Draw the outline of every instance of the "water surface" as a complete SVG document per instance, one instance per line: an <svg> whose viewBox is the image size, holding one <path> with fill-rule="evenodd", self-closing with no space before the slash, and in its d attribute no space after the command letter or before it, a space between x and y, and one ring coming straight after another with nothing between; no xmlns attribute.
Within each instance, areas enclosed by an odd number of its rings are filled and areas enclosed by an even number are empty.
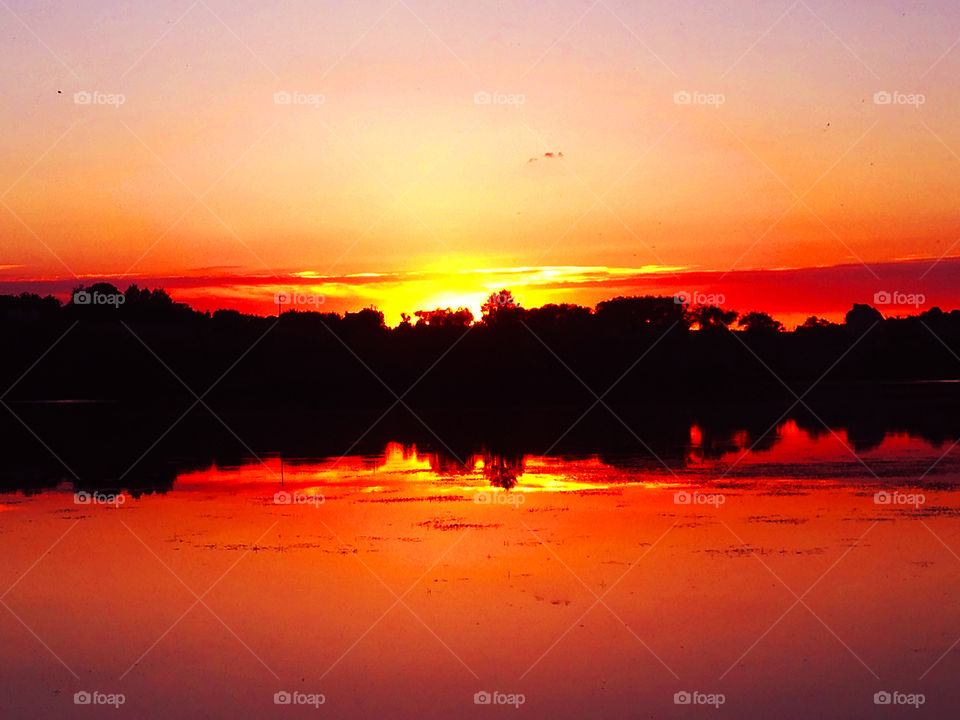
<svg viewBox="0 0 960 720"><path fill-rule="evenodd" d="M4 590L0 612L0 701L4 717L337 717L444 718L457 717L807 717L948 716L960 700L955 677L960 668L960 525L960 472L951 446L889 432L880 444L856 453L842 429L810 436L788 422L764 450L750 450L747 436L715 442L694 427L680 457L664 463L650 455L548 457L478 453L464 459L392 443L381 454L341 458L250 458L241 464L181 472L168 493L113 496L103 490L78 496L68 483L44 492L0 494L0 586ZM75 692L122 694L123 705L75 706ZM878 707L874 693L896 691L925 704ZM303 704L275 704L275 694L286 692ZM714 705L677 704L686 697Z"/></svg>

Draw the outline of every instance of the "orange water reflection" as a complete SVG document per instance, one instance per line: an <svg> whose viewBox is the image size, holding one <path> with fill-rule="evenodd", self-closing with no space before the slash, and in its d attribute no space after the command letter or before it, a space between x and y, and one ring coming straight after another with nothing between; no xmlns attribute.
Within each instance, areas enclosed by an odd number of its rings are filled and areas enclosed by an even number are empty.
<svg viewBox="0 0 960 720"><path fill-rule="evenodd" d="M743 448L708 454L695 442L680 472L624 458L507 458L481 453L460 463L411 447L391 445L377 457L257 462L182 474L170 493L78 506L69 488L30 497L3 495L0 519L3 601L0 618L3 708L7 717L65 717L75 712L108 717L330 717L451 718L511 714L521 717L681 717L708 712L727 717L875 717L874 693L885 689L925 693L925 712L940 716L960 700L954 679L960 657L950 646L960 635L960 534L955 467L948 458L918 487L920 460L930 465L944 450L898 435L864 456L883 463L883 480L874 479L833 435L811 438L788 427L774 449L750 452L727 474ZM76 708L72 695L86 689L125 694L121 708ZM725 695L720 709L676 705L674 694L686 691ZM525 697L520 708L476 705L473 696L489 690ZM325 696L321 708L274 704L274 693L286 691ZM876 491L923 494L923 503L876 503ZM495 484L506 472L517 482L509 491Z"/></svg>

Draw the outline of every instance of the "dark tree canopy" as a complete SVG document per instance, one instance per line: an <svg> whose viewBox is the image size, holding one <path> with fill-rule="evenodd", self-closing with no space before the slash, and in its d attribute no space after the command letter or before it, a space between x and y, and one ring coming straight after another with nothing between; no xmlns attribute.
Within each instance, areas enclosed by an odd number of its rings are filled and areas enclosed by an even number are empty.
<svg viewBox="0 0 960 720"><path fill-rule="evenodd" d="M387 408L401 401L431 407L550 407L554 405L603 402L646 407L665 398L710 396L721 388L769 392L816 381L851 382L960 378L960 312L935 308L911 317L886 318L870 305L856 305L841 324L812 317L792 332L765 312L751 311L740 317L735 309L710 305L688 306L670 297L619 297L597 303L595 309L565 302L524 309L507 288L490 295L479 323L467 308L419 310L395 328L386 327L383 313L373 307L345 314L287 309L277 317L260 317L228 309L201 313L171 299L165 291L132 285L122 292L110 283L97 283L78 290L66 303L38 295L0 296L0 332L5 338L0 371L14 385L10 400L78 398L145 404L178 402L186 384L199 394L214 385L205 403L250 409L285 404L315 408ZM43 360L17 381L41 356Z"/></svg>
<svg viewBox="0 0 960 720"><path fill-rule="evenodd" d="M418 310L413 314L418 318L416 326L443 327L454 327L465 328L473 324L474 320L473 312L466 308L460 307L455 310L448 308L438 308L434 310Z"/></svg>
<svg viewBox="0 0 960 720"><path fill-rule="evenodd" d="M738 317L738 313L733 310L725 310L717 306L711 305L702 305L692 308L690 312L691 316L701 329L724 329L729 327Z"/></svg>
<svg viewBox="0 0 960 720"><path fill-rule="evenodd" d="M850 327L859 332L863 332L876 323L883 321L883 316L877 309L869 305L863 304L854 304L852 309L846 313L845 320L845 324Z"/></svg>
<svg viewBox="0 0 960 720"><path fill-rule="evenodd" d="M686 306L672 297L647 296L643 297L619 297L598 303L595 314L602 323L624 327L653 326L664 327L674 325L690 326L690 318L686 312Z"/></svg>
<svg viewBox="0 0 960 720"><path fill-rule="evenodd" d="M782 332L784 328L783 324L770 316L768 313L754 311L746 314L741 317L738 322L738 326L743 328L748 332L762 332L771 333Z"/></svg>
<svg viewBox="0 0 960 720"><path fill-rule="evenodd" d="M481 307L483 323L494 324L520 319L522 309L510 290L504 289L490 295Z"/></svg>

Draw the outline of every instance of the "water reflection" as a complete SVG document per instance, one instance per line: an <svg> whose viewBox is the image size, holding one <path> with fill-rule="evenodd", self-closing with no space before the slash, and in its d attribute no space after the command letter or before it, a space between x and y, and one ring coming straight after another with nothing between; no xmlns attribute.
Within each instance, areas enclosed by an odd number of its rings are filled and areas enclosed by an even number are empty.
<svg viewBox="0 0 960 720"><path fill-rule="evenodd" d="M524 458L520 456L505 456L488 452L483 455L482 465L484 477L494 486L508 490L516 486L518 477L524 473Z"/></svg>
<svg viewBox="0 0 960 720"><path fill-rule="evenodd" d="M960 606L943 600L956 595L958 564L948 548L960 548L959 468L948 449L904 432L886 432L881 443L852 456L846 431L815 433L786 421L768 444L743 429L725 434L695 423L665 455L619 451L546 455L479 448L467 454L410 442L390 442L376 452L321 458L272 454L178 467L167 489L114 503L77 503L70 483L25 497L18 493L0 494L0 584L11 589L0 608L1 705L10 717L63 717L73 713L72 694L86 690L123 691L128 701L110 717L294 717L272 697L289 689L325 695L324 716L413 718L488 717L472 698L484 690L524 694L517 718L633 717L640 706L653 717L686 717L673 696L692 690L726 695L719 717L874 717L873 694L886 688L927 694L926 712L947 717L960 700L954 679L958 660L949 650L960 625ZM874 493L892 491L889 502L878 502Z"/></svg>
<svg viewBox="0 0 960 720"><path fill-rule="evenodd" d="M391 442L379 454L333 458L284 458L274 455L182 471L171 488L179 490L216 490L218 486L268 489L280 485L312 492L345 492L430 497L473 493L489 489L515 493L600 490L623 486L668 487L680 485L712 485L720 487L749 487L758 480L790 484L796 481L828 482L837 486L862 486L888 483L932 487L951 486L960 474L960 459L939 446L906 434L889 433L880 444L865 452L855 452L843 432L816 434L806 432L791 421L780 428L774 442L760 447L745 431L729 435L722 444L714 438L706 438L697 426L692 427L683 455L670 466L661 458L646 454L606 453L553 457L499 453L485 449L458 459L441 449Z"/></svg>
<svg viewBox="0 0 960 720"><path fill-rule="evenodd" d="M267 467L281 456L290 467L328 457L337 458L341 467L377 468L391 442L416 451L431 470L443 476L482 474L490 485L507 490L522 484L531 458L595 459L609 468L680 476L711 472L725 479L734 479L746 473L827 476L860 472L881 477L915 473L925 460L944 453L960 435L960 415L910 404L893 410L867 409L843 416L827 407L814 416L800 411L785 417L781 408L750 405L698 409L656 408L584 416L560 413L517 417L506 426L501 418L470 417L460 423L424 414L422 423L405 418L379 421L362 416L325 417L230 417L222 423L209 416L125 418L113 407L73 405L24 411L36 438L18 425L0 433L0 450L6 459L0 470L0 489L35 492L67 482L87 490L124 490L134 495L169 491L180 476L199 470L240 465L263 458Z"/></svg>

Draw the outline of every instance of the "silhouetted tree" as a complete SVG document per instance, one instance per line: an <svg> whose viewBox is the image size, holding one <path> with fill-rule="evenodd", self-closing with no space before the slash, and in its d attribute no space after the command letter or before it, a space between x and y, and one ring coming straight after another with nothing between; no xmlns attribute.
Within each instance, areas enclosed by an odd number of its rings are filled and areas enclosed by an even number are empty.
<svg viewBox="0 0 960 720"><path fill-rule="evenodd" d="M703 330L722 328L727 328L737 319L738 313L733 310L725 310L717 306L711 305L702 305L694 307L689 311L692 318L699 326Z"/></svg>
<svg viewBox="0 0 960 720"><path fill-rule="evenodd" d="M626 328L644 326L662 326L679 325L685 328L690 326L690 318L687 314L685 305L678 303L674 297L649 296L641 297L620 297L597 303L596 314L602 324Z"/></svg>
<svg viewBox="0 0 960 720"><path fill-rule="evenodd" d="M536 308L526 309L525 314L525 320L535 332L547 334L568 333L572 336L582 336L586 331L592 315L589 308L577 305L563 303L565 304L549 304Z"/></svg>
<svg viewBox="0 0 960 720"><path fill-rule="evenodd" d="M820 328L826 328L834 325L830 321L816 316L809 316L799 328L803 329L812 330Z"/></svg>
<svg viewBox="0 0 960 720"><path fill-rule="evenodd" d="M883 315L875 308L866 304L854 304L851 310L846 313L845 318L845 324L856 333L862 333L875 324L883 321Z"/></svg>
<svg viewBox="0 0 960 720"><path fill-rule="evenodd" d="M738 326L743 328L747 332L779 333L784 330L783 324L771 317L768 313L754 311L746 314L741 317L738 322Z"/></svg>
<svg viewBox="0 0 960 720"><path fill-rule="evenodd" d="M343 316L342 325L346 331L361 333L374 333L385 329L384 318L384 314L371 306L354 313L348 312Z"/></svg>
<svg viewBox="0 0 960 720"><path fill-rule="evenodd" d="M54 317L61 308L61 302L56 298L49 295L44 297L30 293L23 293L17 296L0 296L0 315L7 318L30 319L38 320L42 317Z"/></svg>
<svg viewBox="0 0 960 720"><path fill-rule="evenodd" d="M466 308L461 307L456 310L449 308L438 308L434 310L418 310L413 314L418 318L417 326L444 327L452 327L465 328L471 325L474 319L472 312Z"/></svg>
<svg viewBox="0 0 960 720"><path fill-rule="evenodd" d="M490 295L481 307L482 315L482 321L486 324L490 325L519 319L523 314L522 309L510 290L504 289Z"/></svg>

